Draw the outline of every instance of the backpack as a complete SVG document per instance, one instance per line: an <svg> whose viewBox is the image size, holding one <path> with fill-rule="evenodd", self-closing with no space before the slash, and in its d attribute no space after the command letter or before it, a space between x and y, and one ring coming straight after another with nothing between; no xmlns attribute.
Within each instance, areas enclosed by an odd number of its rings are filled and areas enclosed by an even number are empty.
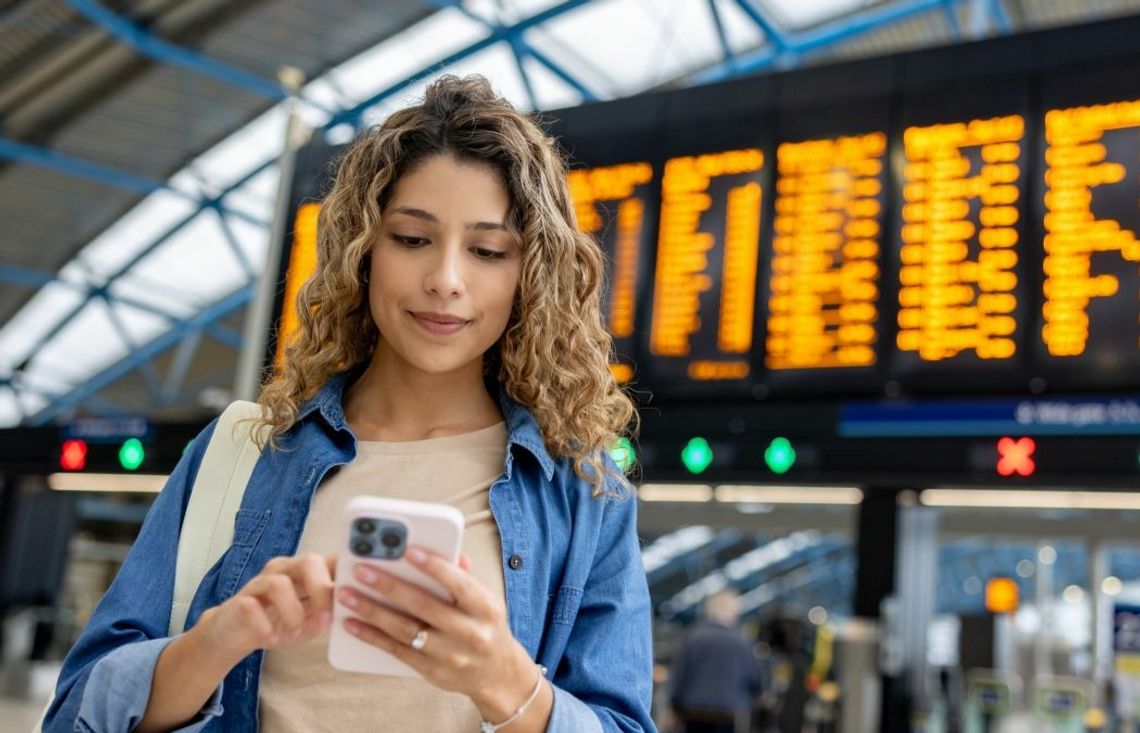
<svg viewBox="0 0 1140 733"><path fill-rule="evenodd" d="M232 543L235 518L254 467L262 452L251 431L241 431L242 423L262 417L261 405L246 401L235 401L228 406L219 417L195 478L180 532L168 635L173 636L183 632L190 605L205 574L220 558ZM48 710L55 696L46 704L32 733L40 733Z"/></svg>

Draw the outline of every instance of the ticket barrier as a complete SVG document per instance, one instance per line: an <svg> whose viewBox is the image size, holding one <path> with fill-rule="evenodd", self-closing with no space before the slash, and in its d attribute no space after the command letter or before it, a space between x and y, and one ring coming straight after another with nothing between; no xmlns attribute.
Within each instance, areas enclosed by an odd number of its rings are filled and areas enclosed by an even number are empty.
<svg viewBox="0 0 1140 733"><path fill-rule="evenodd" d="M1012 673L993 670L972 670L967 675L966 697L963 712L963 733L998 733L1002 729L1003 723L1014 711L1021 692L1021 682L1019 677Z"/></svg>
<svg viewBox="0 0 1140 733"><path fill-rule="evenodd" d="M1085 729L1085 717L1092 698L1092 685L1088 680L1069 677L1039 676L1034 679L1034 697L1033 712L1042 733L1082 733Z"/></svg>

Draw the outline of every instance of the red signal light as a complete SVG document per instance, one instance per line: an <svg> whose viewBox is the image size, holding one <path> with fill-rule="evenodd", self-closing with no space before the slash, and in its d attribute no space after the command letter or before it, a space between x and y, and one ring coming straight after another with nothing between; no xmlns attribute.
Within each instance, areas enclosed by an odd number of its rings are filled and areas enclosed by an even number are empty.
<svg viewBox="0 0 1140 733"><path fill-rule="evenodd" d="M73 439L64 442L62 446L60 457L60 466L63 471L80 471L84 469L86 464L87 446L86 441Z"/></svg>
<svg viewBox="0 0 1140 733"><path fill-rule="evenodd" d="M997 444L999 459L997 463L997 472L1003 476L1010 476L1016 473L1022 476L1031 476L1035 471L1035 463L1031 456L1035 450L1035 441L1028 437L1017 439L1002 437Z"/></svg>

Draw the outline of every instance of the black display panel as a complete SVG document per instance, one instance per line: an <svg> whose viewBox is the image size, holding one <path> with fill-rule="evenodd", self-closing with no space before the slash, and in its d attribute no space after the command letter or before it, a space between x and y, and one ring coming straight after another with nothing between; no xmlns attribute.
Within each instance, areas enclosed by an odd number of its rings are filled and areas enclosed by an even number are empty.
<svg viewBox="0 0 1140 733"><path fill-rule="evenodd" d="M655 99L636 98L610 110L603 132L591 135L590 128L597 120L587 107L569 110L555 121L550 132L560 138L571 161L567 182L580 229L598 240L606 260L606 275L602 298L603 322L614 339L614 357L610 366L619 383L639 382L641 378L637 360L637 344L644 334L645 306L640 294L652 279L651 254L656 234L661 173L656 157L659 146L655 130L658 117ZM559 132L569 125L579 133L569 138Z"/></svg>
<svg viewBox="0 0 1140 733"><path fill-rule="evenodd" d="M761 216L768 175L768 159L760 126L735 124L704 128L701 143L688 140L675 128L665 130L664 156L661 162L660 206L652 285L648 293L650 305L647 344L647 381L651 388L675 389L682 393L701 393L708 384L723 393L747 393L753 380L756 308Z"/></svg>
<svg viewBox="0 0 1140 733"><path fill-rule="evenodd" d="M883 251L889 241L890 183L888 174L889 106L884 103L859 103L851 105L782 110L777 121L773 210L766 233L772 246L763 248L763 279L761 285L764 338L762 384L779 394L872 392L882 381L879 353L892 308L884 308L884 286L892 274L883 270Z"/></svg>
<svg viewBox="0 0 1140 733"><path fill-rule="evenodd" d="M1056 75L1043 81L1041 98L1044 124L1040 144L1042 197L1035 204L1036 219L1041 223L1042 259L1041 303L1035 319L1035 353L1041 379L1052 389L1134 387L1140 368L1140 243L1136 240L1140 227L1140 85L1136 81L1140 66Z"/></svg>
<svg viewBox="0 0 1140 733"><path fill-rule="evenodd" d="M657 161L661 176L658 221L652 257L653 279L641 296L648 302L645 335L640 345L646 389L684 400L713 395L741 398L751 395L759 365L757 343L758 295L761 237L771 177L771 117L755 111L770 104L770 86L767 79L749 79L738 84L733 95L724 95L715 87L676 91L661 95Z"/></svg>
<svg viewBox="0 0 1140 733"><path fill-rule="evenodd" d="M973 83L968 96L956 91L906 97L896 139L896 215L893 229L897 275L892 296L898 307L890 375L907 390L936 391L959 386L974 389L1024 389L1024 344L1030 310L1027 253L1035 246L1025 240L1023 211L1029 195L1028 176L1033 119L1024 82L982 86Z"/></svg>
<svg viewBox="0 0 1140 733"><path fill-rule="evenodd" d="M267 339L264 366L267 371L279 371L284 359L284 350L298 327L296 301L300 288L317 266L317 221L322 198L331 186L336 173L335 166L344 150L342 146L329 145L317 140L297 151L294 161L288 209L285 214L279 276L275 293L273 326Z"/></svg>

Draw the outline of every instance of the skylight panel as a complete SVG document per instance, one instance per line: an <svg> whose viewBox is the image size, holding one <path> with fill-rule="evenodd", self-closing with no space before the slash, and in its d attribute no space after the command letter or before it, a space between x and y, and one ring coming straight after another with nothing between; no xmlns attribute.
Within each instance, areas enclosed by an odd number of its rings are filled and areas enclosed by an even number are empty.
<svg viewBox="0 0 1140 733"><path fill-rule="evenodd" d="M877 0L812 0L808 3L801 0L762 0L761 4L769 9L773 17L783 28L798 29L817 24L874 4Z"/></svg>
<svg viewBox="0 0 1140 733"><path fill-rule="evenodd" d="M189 305L196 310L223 297L245 284L245 276L238 261L228 246L215 216L205 211L176 234L162 247L137 264L134 273L157 288L151 295L155 302L168 303L174 299L174 305Z"/></svg>
<svg viewBox="0 0 1140 733"><path fill-rule="evenodd" d="M105 301L93 299L62 330L59 334L41 349L29 369L38 371L41 365L47 371L63 374L75 374L75 386L119 360L128 350L119 335L107 312ZM77 355L82 355L82 362L76 363Z"/></svg>
<svg viewBox="0 0 1140 733"><path fill-rule="evenodd" d="M82 302L83 293L69 286L59 283L51 283L41 288L21 310L0 329L0 375L10 374L13 368L25 359L32 348L68 313Z"/></svg>
<svg viewBox="0 0 1140 733"><path fill-rule="evenodd" d="M681 72L720 59L721 51L707 4L673 0L652 5L613 0L609 2L596 2L546 23L544 30L562 44L593 60L600 68L616 70L611 85L621 97L656 86L676 76Z"/></svg>
<svg viewBox="0 0 1140 733"><path fill-rule="evenodd" d="M576 106L584 101L582 95L574 88L562 80L545 66L532 58L527 57L524 61L524 66L533 86L537 100L538 110L548 110Z"/></svg>
<svg viewBox="0 0 1140 733"><path fill-rule="evenodd" d="M163 234L194 211L196 206L190 201L167 191L158 191L146 197L126 215L118 220L89 243L77 257L83 264L78 272L85 271L106 277L123 268L129 261ZM61 272L69 272L70 263Z"/></svg>
<svg viewBox="0 0 1140 733"><path fill-rule="evenodd" d="M716 4L730 49L735 53L740 53L754 49L764 42L764 36L759 27L742 11L736 2L721 0Z"/></svg>

